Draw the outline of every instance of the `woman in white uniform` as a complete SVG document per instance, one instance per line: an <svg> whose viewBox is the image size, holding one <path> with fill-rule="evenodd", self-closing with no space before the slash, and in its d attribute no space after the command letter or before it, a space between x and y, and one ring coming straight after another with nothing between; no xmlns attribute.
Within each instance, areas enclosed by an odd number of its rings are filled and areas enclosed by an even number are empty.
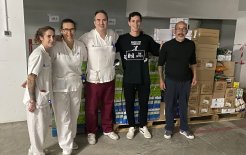
<svg viewBox="0 0 246 155"><path fill-rule="evenodd" d="M70 155L73 149L77 149L78 145L73 141L76 135L77 129L77 121L79 114L81 100L82 86L82 82L81 78L82 72L81 70L82 62L87 60L87 52L83 43L74 39L76 27L76 23L70 19L64 19L61 23L61 27L62 41L57 42L52 49L51 53L53 72L53 82L54 102L52 105L53 107L58 135L59 144L63 151L63 155Z"/></svg>
<svg viewBox="0 0 246 155"><path fill-rule="evenodd" d="M35 49L29 57L28 62L28 74L27 85L23 101L26 106L27 120L28 129L30 141L31 145L29 149L28 155L44 155L44 145L45 137L47 133L49 127L50 117L50 108L49 103L52 98L52 92L51 63L51 59L47 51L53 46L54 42L54 37L55 31L53 27L46 26L38 29L35 36L35 40L41 44Z"/></svg>

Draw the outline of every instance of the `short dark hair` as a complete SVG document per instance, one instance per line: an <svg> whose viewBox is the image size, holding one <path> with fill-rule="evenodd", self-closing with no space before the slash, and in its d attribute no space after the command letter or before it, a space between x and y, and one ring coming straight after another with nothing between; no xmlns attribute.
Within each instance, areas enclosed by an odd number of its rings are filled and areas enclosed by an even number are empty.
<svg viewBox="0 0 246 155"><path fill-rule="evenodd" d="M67 18L65 20L64 18L61 22L60 29L63 29L63 24L66 23L72 23L73 24L75 29L76 29L77 24L75 23L76 22L71 19Z"/></svg>
<svg viewBox="0 0 246 155"><path fill-rule="evenodd" d="M105 15L107 19L108 22L108 15L106 11L104 10L97 10L94 15L94 17L99 13L101 13Z"/></svg>
<svg viewBox="0 0 246 155"><path fill-rule="evenodd" d="M139 16L141 21L142 21L142 15L138 12L133 12L129 14L128 21L130 21L132 17L137 16Z"/></svg>
<svg viewBox="0 0 246 155"><path fill-rule="evenodd" d="M34 41L38 43L41 43L40 37L43 37L45 32L48 30L52 30L55 34L55 29L53 27L47 26L45 26L40 28L36 31L35 36L35 37Z"/></svg>

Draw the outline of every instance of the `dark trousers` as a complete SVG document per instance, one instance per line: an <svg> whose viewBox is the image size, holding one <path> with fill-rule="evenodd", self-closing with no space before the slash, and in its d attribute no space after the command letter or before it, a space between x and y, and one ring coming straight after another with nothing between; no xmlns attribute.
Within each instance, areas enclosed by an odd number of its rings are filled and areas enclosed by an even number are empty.
<svg viewBox="0 0 246 155"><path fill-rule="evenodd" d="M139 114L139 119L140 127L146 126L147 122L148 107L148 103L150 92L150 84L132 84L124 83L123 86L125 99L126 101L126 111L127 115L128 123L130 127L135 127L134 110L134 104L135 100L136 92L138 92L139 105L140 109Z"/></svg>
<svg viewBox="0 0 246 155"><path fill-rule="evenodd" d="M90 133L96 133L98 129L98 110L100 107L101 115L101 123L103 131L107 133L113 131L113 119L112 115L114 100L114 94L115 84L114 79L113 81L104 83L98 83L96 84L87 82L85 86L86 96L85 112L86 116L86 124L87 132Z"/></svg>
<svg viewBox="0 0 246 155"><path fill-rule="evenodd" d="M180 123L180 129L183 130L187 131L189 129L188 126L187 116L188 106L188 101L190 93L191 83L191 81L183 81L185 82L176 81L166 78L165 81L166 86L165 99L164 97L165 105L165 110L166 124L165 129L173 132L174 124L175 107L176 108L175 106L178 102L179 107Z"/></svg>

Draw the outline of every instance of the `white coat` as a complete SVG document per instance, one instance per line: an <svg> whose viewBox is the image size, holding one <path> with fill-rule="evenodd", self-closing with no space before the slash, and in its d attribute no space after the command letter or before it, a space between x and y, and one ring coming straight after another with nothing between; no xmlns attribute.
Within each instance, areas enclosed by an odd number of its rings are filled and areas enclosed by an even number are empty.
<svg viewBox="0 0 246 155"><path fill-rule="evenodd" d="M33 74L37 75L35 92L36 98L36 108L34 112L29 112L28 109L28 105L30 98L28 90L28 87L26 88L23 101L26 106L27 120L28 129L30 141L31 145L29 149L29 153L35 155L44 155L43 148L44 150L44 142L48 131L50 120L50 111L49 100L53 99L52 98L52 83L51 72L52 68L51 63L51 59L49 55L45 50L42 44L35 49L29 57L28 62L28 74Z"/></svg>
<svg viewBox="0 0 246 155"><path fill-rule="evenodd" d="M52 99L52 71L51 73L52 68L51 59L49 55L45 50L42 44L33 51L29 57L28 62L28 75L32 73L36 75L37 75L36 85L35 94L37 99L36 100L36 108L42 108L47 106L50 104L47 101ZM30 100L29 91L28 93L28 88L26 88L23 101L25 105L28 105L28 101Z"/></svg>
<svg viewBox="0 0 246 155"><path fill-rule="evenodd" d="M73 142L76 135L77 127L77 121L79 114L81 100L82 86L82 81L81 77L82 73L81 66L82 68L82 62L87 60L87 52L85 47L83 43L79 41L75 40L74 41L73 49L70 49L65 42L66 41L59 42L53 47L50 53L52 59L53 69L53 83L54 99L54 103L52 104L55 116L59 144L62 149L64 154L69 154L72 152Z"/></svg>
<svg viewBox="0 0 246 155"><path fill-rule="evenodd" d="M82 75L81 67L83 61L87 61L87 52L85 47L83 43L79 41L75 40L74 45L72 51L63 40L62 42L57 42L55 46L52 49L50 53L52 59L53 67L53 91L56 92L67 92L76 91L82 87L81 75Z"/></svg>
<svg viewBox="0 0 246 155"><path fill-rule="evenodd" d="M88 52L87 73L87 81L93 83L103 83L112 81L114 79L115 73L114 63L116 50L115 48L115 44L118 38L118 36L114 31L110 30L108 30L105 39L102 39L99 34L95 29L94 29L89 32L83 35L78 39L84 42L87 48Z"/></svg>

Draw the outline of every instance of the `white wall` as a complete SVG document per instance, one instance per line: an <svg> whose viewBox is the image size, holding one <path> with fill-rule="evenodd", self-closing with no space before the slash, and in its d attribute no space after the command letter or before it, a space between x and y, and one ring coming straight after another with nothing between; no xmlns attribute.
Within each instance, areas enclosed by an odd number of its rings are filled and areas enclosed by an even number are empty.
<svg viewBox="0 0 246 155"><path fill-rule="evenodd" d="M0 79L1 83L0 104L0 123L10 122L17 121L22 121L26 119L24 107L22 101L24 90L20 85L26 77L26 55L24 23L23 4L23 0L7 0L7 4L9 29L12 33L11 37L4 36L4 30L6 29L5 10L4 0L0 0L0 45L1 49L0 62L0 72L1 74Z"/></svg>
<svg viewBox="0 0 246 155"><path fill-rule="evenodd" d="M60 17L60 21L65 18L70 18L74 20L77 24L76 38L78 38L84 33L91 30L94 26L93 22L94 14L96 10L104 9L108 14L109 18L113 18L116 19L116 25L108 26L112 29L123 29L124 33L128 32L128 28L127 19L125 16L126 0L122 0L118 1L114 0L75 0L71 3L66 0L23 0L24 4L25 29L26 33L26 40L33 38L36 30L39 26L50 25L56 29L56 33L59 34L60 22L48 22L48 15L56 15Z"/></svg>
<svg viewBox="0 0 246 155"><path fill-rule="evenodd" d="M246 34L245 36L246 28L246 11L240 11L238 13L238 17L236 27L235 38L234 42L233 57L234 61L239 61L240 59L241 52L240 51L240 47L244 44L246 44ZM236 72L235 70L237 77L236 75L236 80L240 82L240 87L242 88L246 88L246 80L245 82L246 76L246 64L240 65L242 64L237 64L236 67ZM246 46L244 49L244 57L242 58L245 63L246 63ZM246 4L244 9L245 10L246 10ZM241 9L243 9L242 7Z"/></svg>
<svg viewBox="0 0 246 155"><path fill-rule="evenodd" d="M186 17L190 18L207 19L236 19L237 12L238 8L239 0L142 0L127 0L127 5L126 14L133 11L139 11L141 12L144 8L144 12L143 15L147 17L157 17L161 18L166 17ZM146 7L147 5L147 9L145 9Z"/></svg>

